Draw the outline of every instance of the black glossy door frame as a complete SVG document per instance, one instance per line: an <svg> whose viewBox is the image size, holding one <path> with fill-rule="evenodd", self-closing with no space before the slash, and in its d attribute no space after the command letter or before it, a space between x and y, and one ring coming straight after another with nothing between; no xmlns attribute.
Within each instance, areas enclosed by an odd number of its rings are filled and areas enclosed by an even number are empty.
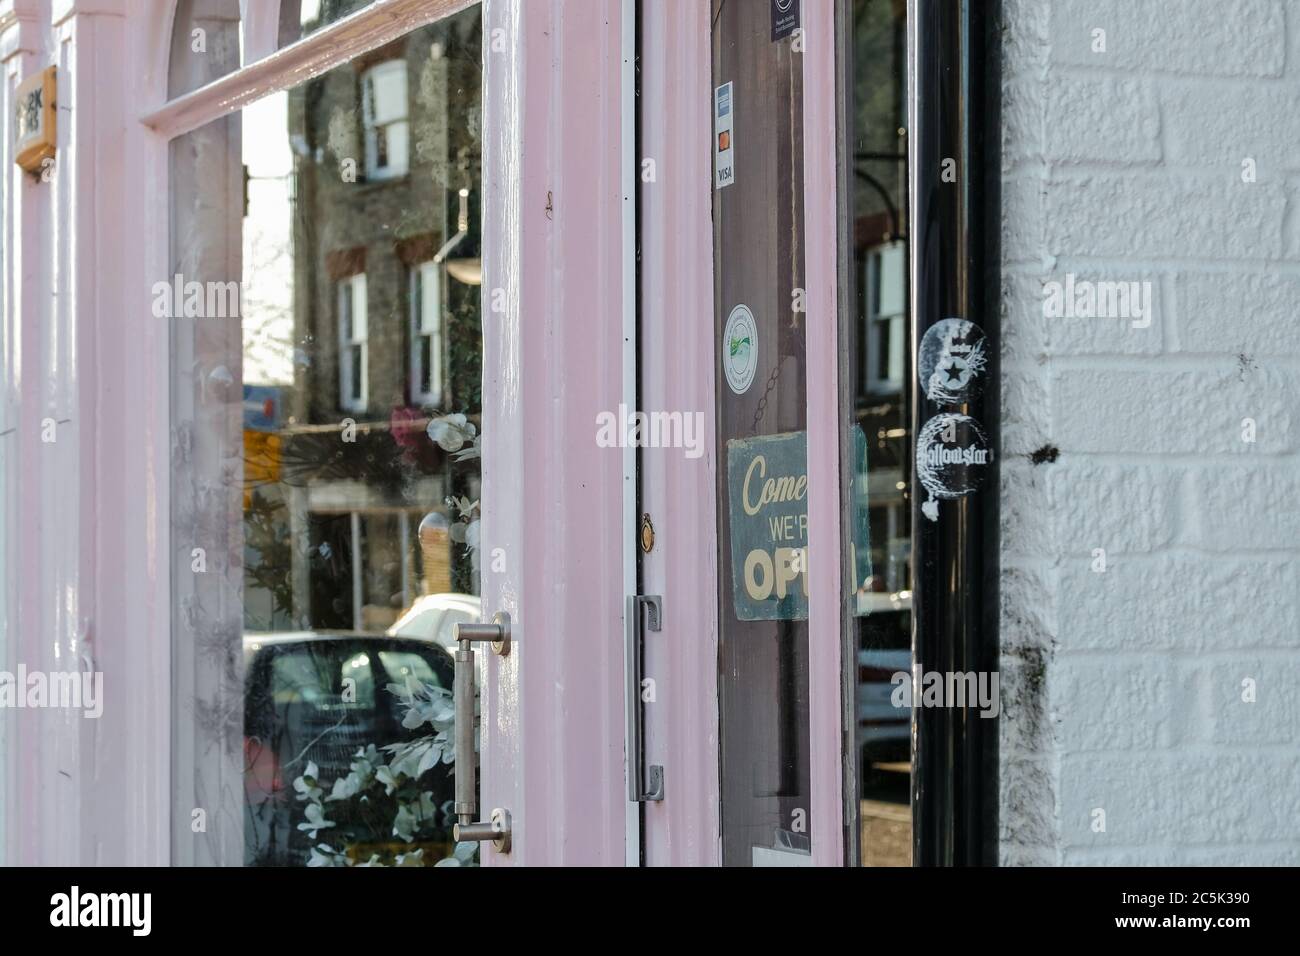
<svg viewBox="0 0 1300 956"><path fill-rule="evenodd" d="M923 387L920 374L911 378L913 452L926 425L941 417L962 416L979 424L962 438L969 448L981 443L991 454L980 475L965 475L975 490L942 500L925 515L927 491L913 478L913 664L923 672L992 674L998 670L1000 387L999 377L1000 235L999 3L995 0L908 0L908 69L911 223L909 228L912 348L920 368L919 346L927 332L946 318L967 319L983 329L987 363L979 385L958 402L935 403ZM913 706L913 857L915 865L995 865L997 861L999 719L980 716L978 706L953 707Z"/></svg>

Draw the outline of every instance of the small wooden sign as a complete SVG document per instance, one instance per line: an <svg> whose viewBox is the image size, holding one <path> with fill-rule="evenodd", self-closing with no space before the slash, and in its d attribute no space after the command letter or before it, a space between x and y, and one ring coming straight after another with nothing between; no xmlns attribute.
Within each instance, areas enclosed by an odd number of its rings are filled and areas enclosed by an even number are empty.
<svg viewBox="0 0 1300 956"><path fill-rule="evenodd" d="M28 173L39 173L45 160L56 153L56 67L52 66L24 80L17 89L15 100L15 162Z"/></svg>

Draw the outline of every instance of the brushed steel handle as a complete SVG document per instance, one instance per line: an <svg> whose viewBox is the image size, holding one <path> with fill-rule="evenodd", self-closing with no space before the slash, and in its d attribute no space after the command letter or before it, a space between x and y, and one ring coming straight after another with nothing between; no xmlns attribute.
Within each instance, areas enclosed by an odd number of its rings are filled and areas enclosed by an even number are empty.
<svg viewBox="0 0 1300 956"><path fill-rule="evenodd" d="M454 737L456 750L454 806L456 822L453 826L453 838L458 842L491 842L501 853L509 853L511 846L511 823L509 810L494 807L489 822L474 822L477 814L476 778L477 755L474 748L475 726L475 658L474 643L488 643L499 657L510 653L511 640L509 615L498 611L490 624L456 623L453 633L457 644L454 677Z"/></svg>
<svg viewBox="0 0 1300 956"><path fill-rule="evenodd" d="M662 765L645 766L644 715L641 693L643 675L644 629L659 632L661 625L662 600L660 596L644 595L631 595L628 599L627 699L628 713L628 774L629 800L633 802L661 801L664 797L664 775Z"/></svg>

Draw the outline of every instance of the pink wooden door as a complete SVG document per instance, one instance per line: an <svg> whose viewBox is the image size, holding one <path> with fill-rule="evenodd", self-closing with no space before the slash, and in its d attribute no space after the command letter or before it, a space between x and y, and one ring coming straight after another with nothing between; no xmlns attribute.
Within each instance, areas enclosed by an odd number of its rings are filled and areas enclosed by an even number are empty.
<svg viewBox="0 0 1300 956"><path fill-rule="evenodd" d="M663 767L664 799L643 803L645 820L644 862L648 865L716 865L720 863L717 662L716 455L714 449L716 366L714 361L712 232L709 216L712 175L708 4L648 4L642 4L641 156L655 160L655 181L640 183L641 282L640 409L649 412L676 412L702 422L697 448L667 447L641 449L641 503L637 521L648 521L654 542L647 552L642 535L634 546L641 552L641 592L662 597L661 631L644 631L645 765Z"/></svg>
<svg viewBox="0 0 1300 956"><path fill-rule="evenodd" d="M487 0L484 7L484 210L484 429L483 608L486 617L499 610L510 613L516 646L508 658L489 657L481 727L482 806L511 811L515 846L508 856L489 851L482 857L487 865L623 865L636 846L624 784L624 562L628 555L623 450L598 446L594 422L623 401L625 351L621 319L631 300L626 268L632 254L625 219L624 85L628 70L626 2Z"/></svg>
<svg viewBox="0 0 1300 956"><path fill-rule="evenodd" d="M645 864L838 865L843 859L839 538L839 454L835 268L836 136L832 4L804 4L800 20L786 21L778 4L714 4L689 9L642 4L641 170L640 409L646 413L699 414L705 436L699 458L687 447L644 447L640 453L640 540L640 592L661 598L661 629L642 623L644 747L637 759L662 782L662 798L643 800ZM749 545L730 519L738 503L728 466L766 448L802 448L796 469L806 477L806 494L769 554L795 553L803 563L790 590L807 589L802 602L746 602ZM728 370L728 320L742 304L760 337L754 368ZM811 43L828 55L804 56Z"/></svg>

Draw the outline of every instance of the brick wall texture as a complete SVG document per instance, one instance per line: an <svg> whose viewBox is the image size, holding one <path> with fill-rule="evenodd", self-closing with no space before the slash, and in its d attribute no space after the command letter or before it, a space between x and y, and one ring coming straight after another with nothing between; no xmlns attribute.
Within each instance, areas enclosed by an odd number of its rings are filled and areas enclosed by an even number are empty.
<svg viewBox="0 0 1300 956"><path fill-rule="evenodd" d="M1001 852L1005 864L1300 864L1300 269L1300 2L1277 0L1003 0L1003 690ZM1149 326L1128 317L1045 317L1046 291L1072 274L1075 282L1150 282Z"/></svg>

